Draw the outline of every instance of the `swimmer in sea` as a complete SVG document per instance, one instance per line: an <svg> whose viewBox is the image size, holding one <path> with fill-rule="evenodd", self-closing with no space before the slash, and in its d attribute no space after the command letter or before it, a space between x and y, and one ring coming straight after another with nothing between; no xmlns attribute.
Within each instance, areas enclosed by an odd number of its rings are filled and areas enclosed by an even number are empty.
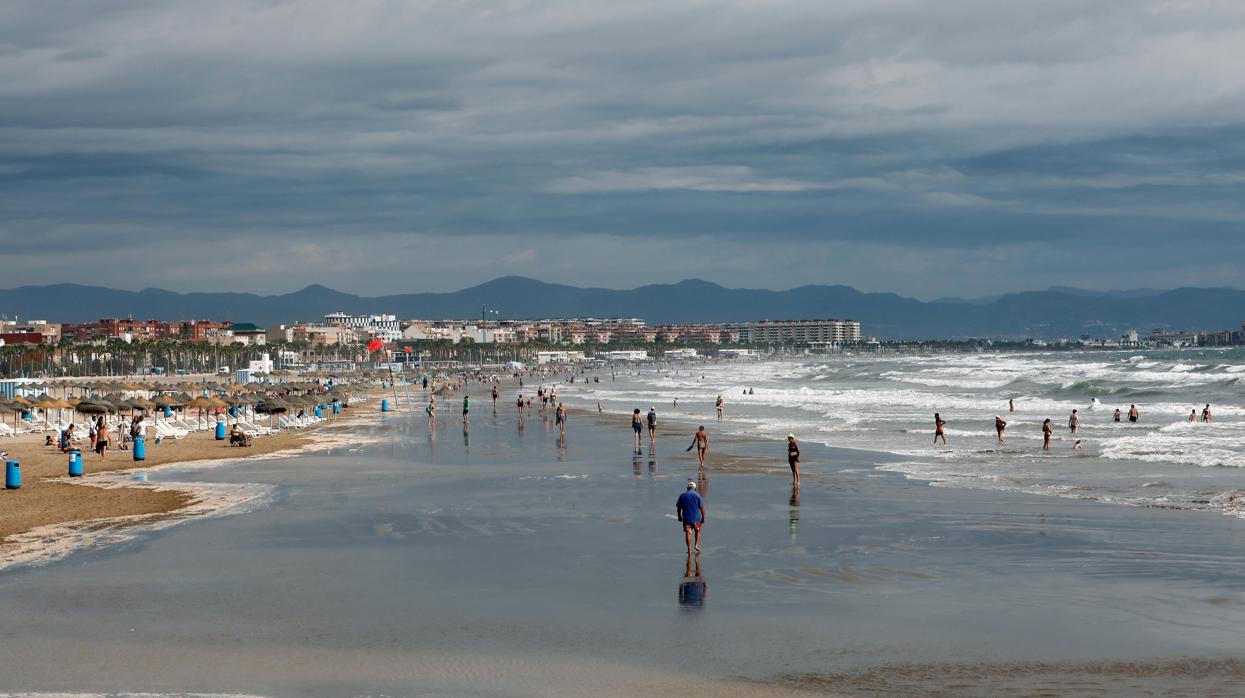
<svg viewBox="0 0 1245 698"><path fill-rule="evenodd" d="M1014 399L1009 399L1009 412L1013 412L1015 411L1014 404Z"/></svg>
<svg viewBox="0 0 1245 698"><path fill-rule="evenodd" d="M1202 412L1202 422L1208 423L1212 421L1212 417L1210 405L1206 404L1204 409Z"/></svg>
<svg viewBox="0 0 1245 698"><path fill-rule="evenodd" d="M1075 434L1079 432L1079 423L1080 419L1076 409L1074 409L1071 414L1069 421L1069 428L1071 433Z"/></svg>
<svg viewBox="0 0 1245 698"><path fill-rule="evenodd" d="M1136 423L1139 419L1139 412L1135 405L1131 405L1128 415L1128 421L1132 423Z"/></svg>
<svg viewBox="0 0 1245 698"><path fill-rule="evenodd" d="M1073 450L1083 450L1083 445L1082 440L1077 439L1072 447Z"/></svg>
<svg viewBox="0 0 1245 698"><path fill-rule="evenodd" d="M718 395L716 402L716 411L717 419L721 420L723 416L724 401L722 396Z"/></svg>
<svg viewBox="0 0 1245 698"><path fill-rule="evenodd" d="M1117 407L1114 412L1113 418L1114 422L1121 422L1121 410Z"/></svg>
<svg viewBox="0 0 1245 698"><path fill-rule="evenodd" d="M1007 425L1007 422L1003 420L998 416L996 414L995 423L995 427L999 445L1001 446L1005 445L1004 432Z"/></svg>
<svg viewBox="0 0 1245 698"><path fill-rule="evenodd" d="M1197 422L1198 418L1197 412L1195 408L1191 410L1188 421L1191 423Z"/></svg>
<svg viewBox="0 0 1245 698"><path fill-rule="evenodd" d="M943 445L946 445L946 439L944 431L945 421L941 419L939 413L935 413L934 417L935 427L934 444L936 445L941 437Z"/></svg>
<svg viewBox="0 0 1245 698"><path fill-rule="evenodd" d="M1049 418L1044 420L1042 427L1043 439L1043 450L1049 451L1051 447L1051 439L1053 430Z"/></svg>

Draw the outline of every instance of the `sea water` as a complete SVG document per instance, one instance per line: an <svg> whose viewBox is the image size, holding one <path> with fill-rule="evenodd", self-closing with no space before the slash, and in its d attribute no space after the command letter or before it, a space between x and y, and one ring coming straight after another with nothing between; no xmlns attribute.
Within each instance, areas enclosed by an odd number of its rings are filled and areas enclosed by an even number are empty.
<svg viewBox="0 0 1245 698"><path fill-rule="evenodd" d="M845 355L618 368L612 379L607 369L601 383L575 383L562 390L594 406L598 399L608 411L656 408L660 417L709 422L711 430L775 440L778 452L788 432L802 441L891 452L903 460L877 466L940 486L1017 491L1135 505L1212 510L1245 517L1241 496L1245 487L1245 410L1239 401L1245 373L1245 350L1110 352L1067 351L954 353L926 355ZM947 445L933 443L934 413L946 421ZM1050 417L1055 435L1051 451L1042 451L1042 421ZM1189 423L1189 413L1210 403L1214 422ZM1007 421L1005 446L999 446L993 425L996 415ZM724 420L718 425L712 405L719 394L725 399ZM1074 408L1080 414L1080 433L1072 435L1067 422ZM1126 421L1132 404L1141 412L1137 424ZM1112 420L1116 408L1122 411L1121 423ZM1083 449L1071 448L1079 438Z"/></svg>

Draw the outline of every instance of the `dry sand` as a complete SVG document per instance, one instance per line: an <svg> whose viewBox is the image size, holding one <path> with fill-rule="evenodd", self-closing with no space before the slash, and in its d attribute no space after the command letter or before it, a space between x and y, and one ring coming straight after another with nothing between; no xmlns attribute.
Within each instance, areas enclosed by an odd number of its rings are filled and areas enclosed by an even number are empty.
<svg viewBox="0 0 1245 698"><path fill-rule="evenodd" d="M88 481L66 480L68 456L55 448L44 445L45 434L18 436L0 441L0 448L21 463L22 483L20 490L0 490L0 551L13 546L12 537L43 526L128 517L139 517L172 513L195 504L195 498L187 492L142 486L128 487L95 487ZM145 461L134 462L131 451L110 450L102 457L88 450L89 440L82 443L84 471L88 474L165 466L196 461L252 457L306 447L314 443L316 432L333 425L346 425L352 420L344 413L317 425L253 439L251 447L229 447L227 441L216 441L211 431L193 433L180 440L164 439L158 445L149 437Z"/></svg>

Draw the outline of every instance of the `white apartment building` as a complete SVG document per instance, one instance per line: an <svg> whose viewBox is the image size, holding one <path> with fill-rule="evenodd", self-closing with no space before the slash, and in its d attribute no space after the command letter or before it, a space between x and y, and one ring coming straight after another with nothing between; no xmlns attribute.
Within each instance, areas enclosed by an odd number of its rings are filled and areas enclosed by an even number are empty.
<svg viewBox="0 0 1245 698"><path fill-rule="evenodd" d="M395 341L403 338L400 324L395 315L387 314L375 315L350 314L342 312L336 312L325 315L325 325L345 327L362 334L369 334L380 338L385 341Z"/></svg>
<svg viewBox="0 0 1245 698"><path fill-rule="evenodd" d="M747 343L784 344L821 343L851 343L860 341L860 323L852 320L824 319L826 320L796 320L776 321L766 320L740 326L740 340Z"/></svg>

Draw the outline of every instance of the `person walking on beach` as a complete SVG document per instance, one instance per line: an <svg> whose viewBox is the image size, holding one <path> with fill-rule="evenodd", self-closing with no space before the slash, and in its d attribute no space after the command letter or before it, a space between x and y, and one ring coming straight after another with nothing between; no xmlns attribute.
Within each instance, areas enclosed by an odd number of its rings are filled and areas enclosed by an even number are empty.
<svg viewBox="0 0 1245 698"><path fill-rule="evenodd" d="M701 531L705 518L703 501L697 492L697 484L693 481L688 481L685 492L678 497L676 504L676 515L683 528L688 554L699 553L700 547Z"/></svg>
<svg viewBox="0 0 1245 698"><path fill-rule="evenodd" d="M634 439L634 448L637 453L641 451L641 445L643 429L643 422L639 408L634 408L632 419L632 424Z"/></svg>
<svg viewBox="0 0 1245 698"><path fill-rule="evenodd" d="M1202 412L1202 422L1207 423L1212 422L1212 417L1210 405L1206 404Z"/></svg>
<svg viewBox="0 0 1245 698"><path fill-rule="evenodd" d="M98 417L96 424L96 430L97 434L95 444L95 452L103 458L109 444L109 431L105 423L104 417L102 415Z"/></svg>
<svg viewBox="0 0 1245 698"><path fill-rule="evenodd" d="M697 454L700 467L704 466L707 453L708 437L703 424L695 434L693 442L686 450L690 451L694 446L697 450Z"/></svg>
<svg viewBox="0 0 1245 698"><path fill-rule="evenodd" d="M1044 420L1042 427L1043 439L1043 450L1048 451L1051 449L1051 439L1053 431L1049 417Z"/></svg>
<svg viewBox="0 0 1245 698"><path fill-rule="evenodd" d="M1131 423L1136 423L1139 418L1139 411L1134 404L1133 406L1132 404L1128 413L1128 421Z"/></svg>
<svg viewBox="0 0 1245 698"><path fill-rule="evenodd" d="M655 431L657 423L657 414L655 410L655 406L650 406L650 409L647 415L647 424L648 434L650 438L650 445L655 444Z"/></svg>
<svg viewBox="0 0 1245 698"><path fill-rule="evenodd" d="M469 423L469 408L470 410L469 396L464 395L462 406L462 417L464 424Z"/></svg>
<svg viewBox="0 0 1245 698"><path fill-rule="evenodd" d="M435 412L436 410L435 399L431 399L425 409L427 416L428 423L431 427L435 425Z"/></svg>
<svg viewBox="0 0 1245 698"><path fill-rule="evenodd" d="M555 418L555 422L559 429L560 434L563 436L565 435L566 420L567 416L567 411L563 403L559 402L556 408Z"/></svg>
<svg viewBox="0 0 1245 698"><path fill-rule="evenodd" d="M495 384L492 388L491 393L494 411L496 411L497 403L499 396L499 389Z"/></svg>
<svg viewBox="0 0 1245 698"><path fill-rule="evenodd" d="M722 396L718 394L716 401L716 415L718 420L721 421L723 417L724 400Z"/></svg>
<svg viewBox="0 0 1245 698"><path fill-rule="evenodd" d="M792 481L793 487L799 487L800 483L799 466L800 450L794 434L789 433L787 436L787 453L788 461L792 474Z"/></svg>
<svg viewBox="0 0 1245 698"><path fill-rule="evenodd" d="M995 421L995 427L999 445L1004 446L1005 445L1004 432L1007 425L1007 422L1003 420L998 416L996 414Z"/></svg>
<svg viewBox="0 0 1245 698"><path fill-rule="evenodd" d="M1069 419L1068 427L1073 435L1079 432L1079 423L1080 419L1077 410L1073 409Z"/></svg>
<svg viewBox="0 0 1245 698"><path fill-rule="evenodd" d="M944 430L945 422L941 418L939 413L935 413L934 418L935 425L934 444L936 445L941 437L943 445L946 445L946 439Z"/></svg>

